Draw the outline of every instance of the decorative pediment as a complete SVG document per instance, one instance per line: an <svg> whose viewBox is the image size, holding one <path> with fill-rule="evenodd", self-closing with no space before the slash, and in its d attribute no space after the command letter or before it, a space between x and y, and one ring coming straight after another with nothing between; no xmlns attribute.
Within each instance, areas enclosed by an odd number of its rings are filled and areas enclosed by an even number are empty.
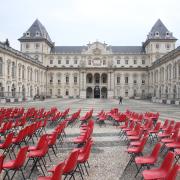
<svg viewBox="0 0 180 180"><path fill-rule="evenodd" d="M84 52L85 54L100 55L105 54L109 54L110 53L107 47L107 44L96 41L97 42L87 44L88 49Z"/></svg>

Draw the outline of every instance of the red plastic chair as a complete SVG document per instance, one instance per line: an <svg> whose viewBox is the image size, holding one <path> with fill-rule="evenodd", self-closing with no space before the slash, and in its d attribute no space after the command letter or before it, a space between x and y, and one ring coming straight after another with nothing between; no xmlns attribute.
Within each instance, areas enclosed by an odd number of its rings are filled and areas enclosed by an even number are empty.
<svg viewBox="0 0 180 180"><path fill-rule="evenodd" d="M44 171L40 163L40 161L41 161L45 169L47 170L47 169L44 163L44 158L48 152L48 144L47 139L44 139L44 142L42 142L40 149L35 150L31 150L28 155L29 158L26 164L26 167L28 163L30 160L34 160L32 161L34 162L32 167L30 171L29 177L29 179L35 167L37 167L37 163L39 164L42 172L45 177L45 175Z"/></svg>
<svg viewBox="0 0 180 180"><path fill-rule="evenodd" d="M26 158L26 155L28 151L28 146L24 146L26 147L22 147L19 151L17 155L16 159L8 161L9 162L4 162L3 165L3 170L5 170L5 173L4 180L7 175L9 179L9 171L11 171L11 170L15 172L13 174L11 178L12 180L15 175L17 171L21 171L22 175L24 180L26 179L23 172L23 166L25 162Z"/></svg>
<svg viewBox="0 0 180 180"><path fill-rule="evenodd" d="M144 137L139 146L131 147L130 147L125 151L129 153L127 154L130 154L130 159L126 166L124 170L125 171L129 165L131 165L132 162L134 162L135 158L136 157L140 155L142 155L143 150L148 138L149 137Z"/></svg>
<svg viewBox="0 0 180 180"><path fill-rule="evenodd" d="M149 134L151 141L154 141L155 138L158 140L157 134L159 133L161 125L161 122L157 122L154 128L155 129L152 129L148 131L149 133Z"/></svg>
<svg viewBox="0 0 180 180"><path fill-rule="evenodd" d="M80 151L78 158L78 161L77 159L79 166L80 164L81 169L83 169L81 165L81 164L85 164L84 165L87 175L89 175L86 165L87 162L88 166L89 166L88 160L90 155L92 145L92 141L89 141L89 142L85 149L83 150L85 151Z"/></svg>
<svg viewBox="0 0 180 180"><path fill-rule="evenodd" d="M174 160L174 153L170 152L168 152L168 153L165 157L160 167L158 168L156 168L148 170L144 170L143 173L142 173L145 180L147 179L148 180L162 179L166 178L169 173Z"/></svg>
<svg viewBox="0 0 180 180"><path fill-rule="evenodd" d="M5 156L4 155L0 155L0 174L2 172L3 168L3 163Z"/></svg>
<svg viewBox="0 0 180 180"><path fill-rule="evenodd" d="M136 177L142 168L143 167L147 167L149 170L149 166L152 165L154 165L157 161L161 146L160 142L159 144L158 142L154 147L151 153L151 154L144 156L136 157L135 159L135 163L138 165L140 165L140 169L139 167L138 170L135 176Z"/></svg>
<svg viewBox="0 0 180 180"><path fill-rule="evenodd" d="M61 180L62 179L62 175L65 163L63 163L65 162L61 163L55 167L55 169L52 176L42 176L38 177L38 179L36 180Z"/></svg>
<svg viewBox="0 0 180 180"><path fill-rule="evenodd" d="M178 164L174 164L174 165L169 173L165 179L166 180L176 180L176 177L178 173L179 165Z"/></svg>
<svg viewBox="0 0 180 180"><path fill-rule="evenodd" d="M9 153L11 145L12 145L12 141L14 134L15 133L9 133L6 138L4 142L0 144L0 149L4 150L3 151L3 154L6 156L8 153L11 159L10 153Z"/></svg>
<svg viewBox="0 0 180 180"><path fill-rule="evenodd" d="M65 180L69 174L70 176L69 180L70 179L72 178L75 179L74 174L77 168L80 170L78 172L80 173L82 180L83 178L82 173L80 168L79 168L77 160L78 160L79 153L79 149L73 149L70 154L68 158L65 160L65 164L63 172L63 175L65 175L65 179L64 177ZM51 170L48 171L50 172L54 172L54 171L56 167L55 167Z"/></svg>

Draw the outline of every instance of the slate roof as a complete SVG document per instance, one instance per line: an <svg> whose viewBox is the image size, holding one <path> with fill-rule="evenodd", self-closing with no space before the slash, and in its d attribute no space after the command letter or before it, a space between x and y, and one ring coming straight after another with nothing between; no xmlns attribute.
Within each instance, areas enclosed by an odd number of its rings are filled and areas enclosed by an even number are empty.
<svg viewBox="0 0 180 180"><path fill-rule="evenodd" d="M148 38L149 39L175 39L177 38L173 37L173 35L166 27L159 18L156 23L154 25L149 33ZM159 36L156 35L157 31L159 34ZM169 35L170 36L167 36L167 32Z"/></svg>
<svg viewBox="0 0 180 180"><path fill-rule="evenodd" d="M21 38L19 38L20 42L21 40L36 39L45 39L51 44L53 44L51 39L46 29L38 19L36 19L29 29L25 32ZM28 31L30 34L28 37L26 34ZM39 34L37 37L36 33L39 32Z"/></svg>
<svg viewBox="0 0 180 180"><path fill-rule="evenodd" d="M113 53L120 53L124 54L131 53L133 54L134 53L136 54L143 53L145 52L142 46L109 46L108 45L107 50L110 50L111 49ZM84 50L83 49L87 50L87 46L56 46L53 48L52 49L51 53L80 53Z"/></svg>
<svg viewBox="0 0 180 180"><path fill-rule="evenodd" d="M141 47L143 46L111 46L112 52L115 53L141 53L145 52L143 48Z"/></svg>

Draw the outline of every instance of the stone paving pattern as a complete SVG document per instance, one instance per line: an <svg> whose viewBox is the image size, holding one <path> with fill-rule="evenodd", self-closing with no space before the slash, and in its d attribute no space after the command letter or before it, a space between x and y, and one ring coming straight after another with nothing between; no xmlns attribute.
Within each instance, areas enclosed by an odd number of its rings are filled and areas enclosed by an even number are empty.
<svg viewBox="0 0 180 180"><path fill-rule="evenodd" d="M134 164L128 167L124 173L124 169L129 159L129 157L125 151L127 146L125 142L118 136L119 129L112 125L112 123L107 122L106 125L101 127L96 123L95 126L93 136L94 143L91 154L89 163L91 167L89 171L90 176L85 175L84 178L86 180L124 180L135 179L134 176L136 172L136 168ZM43 107L47 109L51 108L53 106L57 107L61 111L62 111L70 106L70 114L77 111L81 108L81 116L83 116L86 112L92 108L94 109L94 116L103 109L106 111L108 111L113 108L118 107L120 111L124 112L127 109L138 112L144 112L149 111L156 112L160 112L160 118L162 121L167 118L169 119L173 119L177 121L180 119L180 106L158 104L152 103L148 101L136 100L124 100L122 105L118 105L118 100L113 99L109 100L103 99L89 99L85 100L79 99L48 99L50 100L21 103L17 103L1 105L0 106L6 107L17 106L21 107L22 106L26 108L31 107L41 108ZM79 133L79 122L75 126L66 128L67 137L66 137L62 147L59 145L58 158L50 151L51 157L53 160L51 163L47 158L47 169L49 169L53 166L64 160L68 155L71 150L76 146L70 142L71 138L76 137ZM148 142L144 150L145 154L151 151L153 145ZM37 169L32 176L31 180L36 180L38 175L41 175L39 170ZM17 174L16 178L17 180L21 179L21 174ZM77 172L75 176L77 180L81 179ZM141 173L137 176L137 180L141 179ZM48 132L52 131L52 128L48 128ZM29 173L27 169L25 173L28 176ZM2 172L0 178L2 178ZM159 160L161 163L161 158Z"/></svg>

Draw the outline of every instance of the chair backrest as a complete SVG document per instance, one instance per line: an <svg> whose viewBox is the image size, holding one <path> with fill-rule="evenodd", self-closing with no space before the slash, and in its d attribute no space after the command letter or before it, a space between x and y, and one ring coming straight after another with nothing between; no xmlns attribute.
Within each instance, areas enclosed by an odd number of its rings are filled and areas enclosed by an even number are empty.
<svg viewBox="0 0 180 180"><path fill-rule="evenodd" d="M155 126L154 130L159 131L161 126L161 122L157 122Z"/></svg>
<svg viewBox="0 0 180 180"><path fill-rule="evenodd" d="M61 180L62 178L63 171L65 164L63 161L62 163L61 163L58 165L56 167L52 177L51 180Z"/></svg>
<svg viewBox="0 0 180 180"><path fill-rule="evenodd" d="M90 142L86 148L86 150L84 152L84 159L82 160L87 161L90 155L92 144L92 142Z"/></svg>
<svg viewBox="0 0 180 180"><path fill-rule="evenodd" d="M76 168L78 155L79 155L79 149L76 149L72 150L72 151L69 156L67 160L66 161L63 173L67 173L72 171Z"/></svg>
<svg viewBox="0 0 180 180"><path fill-rule="evenodd" d="M165 157L160 167L160 169L163 169L166 173L167 171L167 175L168 174L170 170L174 160L175 155L174 157L174 153L169 151Z"/></svg>
<svg viewBox="0 0 180 180"><path fill-rule="evenodd" d="M0 174L2 172L4 159L6 157L4 155L0 155Z"/></svg>
<svg viewBox="0 0 180 180"><path fill-rule="evenodd" d="M166 119L162 127L162 128L166 128L168 126L169 122L169 121L170 120Z"/></svg>
<svg viewBox="0 0 180 180"><path fill-rule="evenodd" d="M19 151L15 160L15 162L14 166L17 168L22 167L25 161L27 152L28 152L28 146L24 146L26 147L22 147Z"/></svg>
<svg viewBox="0 0 180 180"><path fill-rule="evenodd" d="M13 131L12 133L9 133L6 138L3 144L3 148L9 148L12 142L12 140L14 135Z"/></svg>
<svg viewBox="0 0 180 180"><path fill-rule="evenodd" d="M139 152L142 152L147 141L148 137L148 136L144 137L143 138L138 149L139 149Z"/></svg>
<svg viewBox="0 0 180 180"><path fill-rule="evenodd" d="M152 157L156 160L154 161L157 161L158 157L161 147L161 143L157 143L154 147L152 151L151 156Z"/></svg>
<svg viewBox="0 0 180 180"><path fill-rule="evenodd" d="M41 136L36 147L37 150L42 148L44 144L44 142L47 142L47 136L49 135L45 134Z"/></svg>
<svg viewBox="0 0 180 180"><path fill-rule="evenodd" d="M174 164L174 165L165 179L166 180L176 180L176 177L178 173L179 165L178 164Z"/></svg>

